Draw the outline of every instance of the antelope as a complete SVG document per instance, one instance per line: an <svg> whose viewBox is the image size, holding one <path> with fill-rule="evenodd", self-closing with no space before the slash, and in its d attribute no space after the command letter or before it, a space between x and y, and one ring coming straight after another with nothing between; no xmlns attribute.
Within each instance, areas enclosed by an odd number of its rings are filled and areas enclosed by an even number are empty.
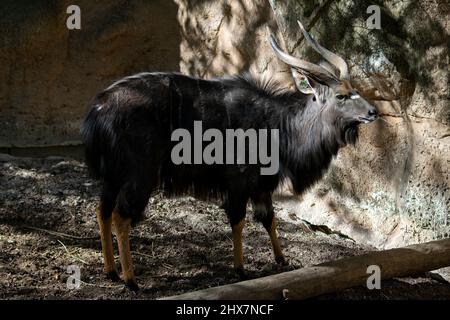
<svg viewBox="0 0 450 320"><path fill-rule="evenodd" d="M152 192L159 190L168 196L189 194L202 199L221 199L232 229L234 268L241 277L245 277L242 239L247 203L252 202L254 216L267 229L276 263L286 264L276 232L277 224L272 203L272 193L284 181L289 180L295 193L302 194L322 177L340 148L358 141L358 125L370 123L378 118L377 109L364 99L351 85L348 65L341 57L318 44L305 29L299 21L300 29L309 45L327 61L328 65L314 64L288 54L279 47L273 35L268 38L276 57L290 67L297 90L289 91L273 81L262 81L248 74L206 80L175 73L150 72L133 75L117 81L94 97L82 128L87 165L93 175L101 180L102 188L97 216L100 231L105 273L109 279L119 280L113 254L112 227L114 223L119 250L123 281L129 289L138 290L133 268L129 237L130 227L140 221ZM171 138L173 130L184 129L193 133L195 121L201 121L204 129L215 128L224 133L227 129L263 129L279 131L279 167L272 175L262 175L260 171L264 164L174 164L170 156L174 143Z"/></svg>

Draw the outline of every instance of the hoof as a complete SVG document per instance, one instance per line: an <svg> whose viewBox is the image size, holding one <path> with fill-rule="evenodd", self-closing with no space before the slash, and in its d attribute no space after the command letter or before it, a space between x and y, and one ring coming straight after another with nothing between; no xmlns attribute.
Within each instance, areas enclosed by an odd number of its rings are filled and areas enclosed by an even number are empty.
<svg viewBox="0 0 450 320"><path fill-rule="evenodd" d="M121 280L119 275L118 274L116 270L111 271L106 273L106 277L109 281L110 280L114 282L117 282Z"/></svg>
<svg viewBox="0 0 450 320"><path fill-rule="evenodd" d="M276 263L282 266L288 266L289 264L285 258L284 256L279 256L281 257L276 257L275 259Z"/></svg>
<svg viewBox="0 0 450 320"><path fill-rule="evenodd" d="M240 268L236 268L234 269L236 273L239 277L241 281L246 280L250 279L249 278L247 274L244 270L245 269Z"/></svg>
<svg viewBox="0 0 450 320"><path fill-rule="evenodd" d="M135 280L127 280L126 282L125 280L125 285L130 291L135 292L139 291L139 286L137 284Z"/></svg>

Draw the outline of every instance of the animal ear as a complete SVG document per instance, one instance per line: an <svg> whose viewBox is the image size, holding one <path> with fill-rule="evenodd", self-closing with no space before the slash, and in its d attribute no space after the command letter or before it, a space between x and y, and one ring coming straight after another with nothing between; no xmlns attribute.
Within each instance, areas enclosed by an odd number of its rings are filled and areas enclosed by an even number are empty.
<svg viewBox="0 0 450 320"><path fill-rule="evenodd" d="M291 69L291 73L295 84L297 89L301 92L305 94L314 94L315 92L314 87L317 85L313 79L307 79L309 78L292 67Z"/></svg>

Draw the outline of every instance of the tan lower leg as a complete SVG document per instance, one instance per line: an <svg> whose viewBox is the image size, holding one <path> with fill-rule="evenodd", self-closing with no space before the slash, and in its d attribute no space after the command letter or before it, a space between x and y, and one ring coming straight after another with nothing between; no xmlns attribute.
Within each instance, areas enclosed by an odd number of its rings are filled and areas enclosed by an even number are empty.
<svg viewBox="0 0 450 320"><path fill-rule="evenodd" d="M277 235L276 229L277 225L275 217L272 219L272 223L269 232L269 234L273 250L276 262L280 263L284 263L285 261L279 242Z"/></svg>
<svg viewBox="0 0 450 320"><path fill-rule="evenodd" d="M237 224L233 226L232 227L233 241L234 263L234 268L238 270L243 270L243 260L242 239L242 233L245 223L245 219L243 219Z"/></svg>
<svg viewBox="0 0 450 320"><path fill-rule="evenodd" d="M120 258L122 269L122 276L123 280L127 283L135 283L134 273L129 241L129 233L131 222L131 218L125 218L121 217L115 209L113 212L113 218L115 227L119 250Z"/></svg>
<svg viewBox="0 0 450 320"><path fill-rule="evenodd" d="M116 272L114 257L113 250L112 235L111 231L112 219L111 217L105 218L102 213L101 209L97 209L97 218L99 226L101 240L102 246L102 251L104 263L104 272L108 274Z"/></svg>

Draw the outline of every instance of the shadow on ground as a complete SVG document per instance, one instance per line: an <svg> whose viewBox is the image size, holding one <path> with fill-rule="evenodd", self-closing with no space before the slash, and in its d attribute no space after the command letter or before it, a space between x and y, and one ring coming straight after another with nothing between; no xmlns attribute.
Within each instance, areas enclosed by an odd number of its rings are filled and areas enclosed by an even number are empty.
<svg viewBox="0 0 450 320"><path fill-rule="evenodd" d="M99 188L97 183L88 177L84 165L77 161L58 158L35 159L27 158L15 158L4 156L0 160L0 299L52 298L73 299L153 299L235 282L239 280L232 269L232 249L231 232L225 215L217 203L206 203L190 198L166 199L157 194L152 197L146 212L146 219L132 231L131 240L137 278L142 290L136 294L128 292L121 283L114 283L106 280L102 273L101 249L95 218L95 209ZM313 232L286 221L280 221L279 226L280 239L290 266L281 268L274 263L268 237L263 228L248 215L248 222L244 234L244 247L246 267L251 278L259 277L363 253L373 249L335 235ZM372 291L362 288L355 288L331 295L322 296L318 299L369 299L444 298L450 296L450 285L430 279L408 282L398 280L384 281L382 290ZM69 265L76 265L80 268L82 284L79 290L68 290L67 285Z"/></svg>

